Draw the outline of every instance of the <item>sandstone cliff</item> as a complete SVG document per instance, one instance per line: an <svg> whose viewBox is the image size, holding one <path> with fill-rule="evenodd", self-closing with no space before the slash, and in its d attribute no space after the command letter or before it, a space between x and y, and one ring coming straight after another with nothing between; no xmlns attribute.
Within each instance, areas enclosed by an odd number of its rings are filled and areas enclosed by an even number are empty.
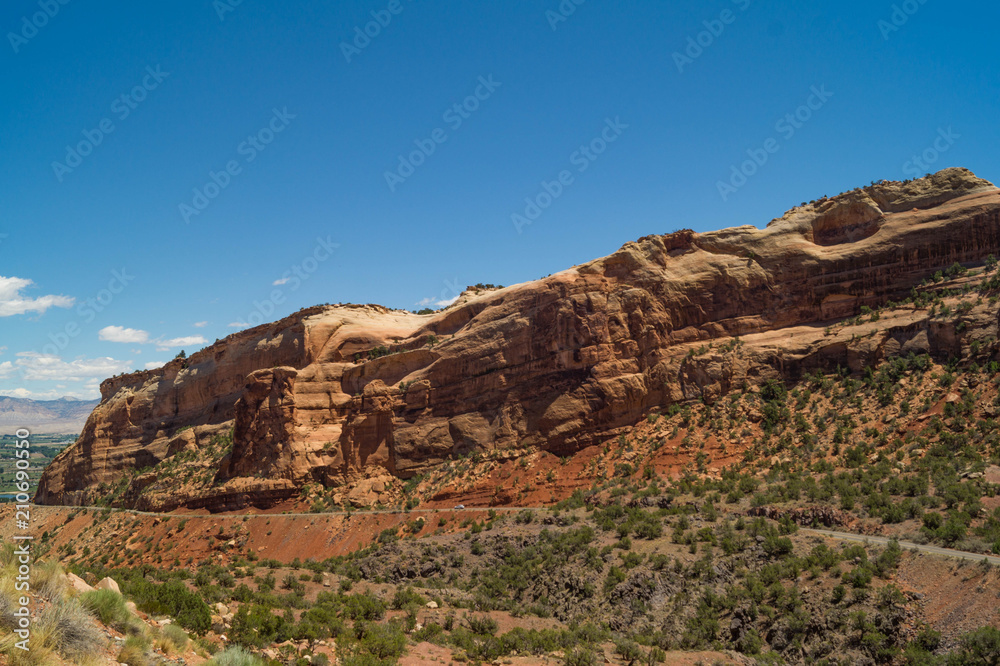
<svg viewBox="0 0 1000 666"><path fill-rule="evenodd" d="M203 506L215 509L267 504L295 494L303 484L343 485L380 472L404 479L467 451L534 446L562 454L593 444L640 420L651 408L696 397L711 401L743 383L838 364L859 368L883 356L910 350L953 355L974 336L997 336L995 312L959 333L918 309L882 323L867 337L823 335L826 324L906 295L925 278L954 264L979 265L990 254L1000 254L1000 190L963 169L950 169L910 183L884 182L792 210L761 229L747 226L700 234L689 231L642 238L605 257L540 280L482 293L466 293L457 305L428 316L370 306L326 306L307 309L280 321L233 335L181 362L104 381L101 404L93 411L78 442L55 460L42 478L36 499L40 503L89 503L134 469L153 468L179 454L192 455L232 438L232 448L207 470L214 478L195 494L172 489L170 475L156 469L136 479L119 501L146 509ZM726 354L721 343L740 335L744 354Z"/></svg>

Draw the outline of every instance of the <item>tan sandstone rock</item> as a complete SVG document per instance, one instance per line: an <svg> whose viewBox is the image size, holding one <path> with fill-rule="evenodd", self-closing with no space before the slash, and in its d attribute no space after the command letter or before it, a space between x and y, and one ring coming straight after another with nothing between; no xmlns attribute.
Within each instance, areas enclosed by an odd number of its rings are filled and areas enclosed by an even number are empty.
<svg viewBox="0 0 1000 666"><path fill-rule="evenodd" d="M70 587L77 593L81 593L93 591L95 588L86 583L83 579L72 573L68 573L67 577Z"/></svg>
<svg viewBox="0 0 1000 666"><path fill-rule="evenodd" d="M95 587L95 588L99 590L109 590L114 592L120 595L121 593L119 585L116 581L109 577L106 577L99 581Z"/></svg>
<svg viewBox="0 0 1000 666"><path fill-rule="evenodd" d="M860 308L903 298L926 277L957 262L975 263L1000 252L1000 190L963 169L949 169L911 183L883 182L794 209L760 229L749 225L708 233L686 231L643 237L611 254L536 281L488 291L468 291L454 306L427 316L375 306L320 306L231 336L181 361L104 381L101 402L89 418L80 439L46 468L35 497L38 503L87 504L100 484L112 484L132 469L151 466L180 451L200 449L232 429L234 446L217 471L217 485L190 496L154 471L133 481L122 503L138 508L168 510L181 506L218 510L270 505L294 496L306 482L344 488L347 502L372 505L391 495L393 479L408 478L464 452L534 446L560 455L600 442L665 404L694 399L713 400L739 386L838 364L855 369L895 353L953 354L968 336L996 336L996 317L971 318L965 333L933 321L924 310L825 336L829 321L858 315ZM724 348L739 335L740 354Z"/></svg>

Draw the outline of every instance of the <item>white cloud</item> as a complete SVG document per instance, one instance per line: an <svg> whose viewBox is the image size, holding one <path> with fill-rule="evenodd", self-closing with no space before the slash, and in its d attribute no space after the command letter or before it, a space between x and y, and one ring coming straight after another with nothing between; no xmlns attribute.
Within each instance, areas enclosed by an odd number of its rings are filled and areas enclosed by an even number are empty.
<svg viewBox="0 0 1000 666"><path fill-rule="evenodd" d="M209 342L202 336L186 336L166 340L160 339L155 341L157 346L157 351L166 351L172 348L187 347L203 345Z"/></svg>
<svg viewBox="0 0 1000 666"><path fill-rule="evenodd" d="M27 279L14 277L6 277L0 276L0 317L4 317L25 314L29 312L34 312L41 314L51 307L70 308L75 302L74 298L62 295L47 295L36 298L29 298L20 293L25 289L31 286L33 282Z"/></svg>
<svg viewBox="0 0 1000 666"><path fill-rule="evenodd" d="M209 321L200 321L202 322L197 322L192 325L197 328L202 328L208 325Z"/></svg>
<svg viewBox="0 0 1000 666"><path fill-rule="evenodd" d="M228 327L235 328L245 328L249 327L249 324L236 321L238 322L232 322L228 324Z"/></svg>
<svg viewBox="0 0 1000 666"><path fill-rule="evenodd" d="M129 328L125 328L120 326L107 326L99 331L99 339L105 341L121 343L136 343L141 344L146 343L149 339L149 332L142 330Z"/></svg>
<svg viewBox="0 0 1000 666"><path fill-rule="evenodd" d="M8 376L14 372L15 368L11 362L7 361L7 362L0 363L0 378Z"/></svg>
<svg viewBox="0 0 1000 666"><path fill-rule="evenodd" d="M166 362L148 362L144 365L144 369L148 370L157 369L165 365Z"/></svg>
<svg viewBox="0 0 1000 666"><path fill-rule="evenodd" d="M115 375L131 371L131 362L117 360L109 357L90 359L82 358L67 362L55 355L39 354L35 352L19 352L15 364L23 373L23 379L30 381L78 381L108 378Z"/></svg>
<svg viewBox="0 0 1000 666"><path fill-rule="evenodd" d="M286 284L290 281L290 277L283 277L272 282L273 287L274 286L280 286Z"/></svg>
<svg viewBox="0 0 1000 666"><path fill-rule="evenodd" d="M35 394L27 389L18 388L16 389L0 389L0 396L27 399L32 399Z"/></svg>
<svg viewBox="0 0 1000 666"><path fill-rule="evenodd" d="M426 297L417 302L416 305L422 307L432 306L436 308L440 308L448 306L457 301L460 295L457 295L448 299L439 299L432 297Z"/></svg>
<svg viewBox="0 0 1000 666"><path fill-rule="evenodd" d="M0 355L2 355L7 349L7 347L5 346L0 346Z"/></svg>

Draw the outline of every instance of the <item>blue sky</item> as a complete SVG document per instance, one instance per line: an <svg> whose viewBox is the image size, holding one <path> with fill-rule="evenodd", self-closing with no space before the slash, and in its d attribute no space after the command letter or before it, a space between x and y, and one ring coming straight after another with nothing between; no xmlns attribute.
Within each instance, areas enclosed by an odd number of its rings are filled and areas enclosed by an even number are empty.
<svg viewBox="0 0 1000 666"><path fill-rule="evenodd" d="M696 2L541 0L483 3L401 0L284 3L273 0L178 0L168 3L9 0L0 9L0 79L5 101L0 108L0 394L28 397L96 397L98 383L111 374L163 363L183 348L189 353L236 330L322 302L372 302L409 309L449 302L467 283L520 283L611 252L631 239L687 227L702 231L743 224L763 225L795 204L885 178L900 179L951 166L967 166L985 179L1000 179L997 144L1000 90L994 26L1000 10L983 2L970 9L935 1L810 3L719 0Z"/></svg>

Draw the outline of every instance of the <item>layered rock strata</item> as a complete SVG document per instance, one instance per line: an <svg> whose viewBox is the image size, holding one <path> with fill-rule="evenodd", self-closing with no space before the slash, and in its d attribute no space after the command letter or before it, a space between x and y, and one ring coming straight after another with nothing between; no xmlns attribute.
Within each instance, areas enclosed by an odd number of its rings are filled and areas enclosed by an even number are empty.
<svg viewBox="0 0 1000 666"><path fill-rule="evenodd" d="M373 306L324 306L307 309L277 322L241 332L163 368L109 379L79 441L56 459L42 478L36 500L41 503L87 503L96 489L137 468L151 467L181 451L197 451L231 432L232 448L215 471L215 487L194 497L174 496L171 505L237 508L291 497L304 483L346 484L377 467L404 479L454 456L475 450L536 446L562 455L599 442L667 403L700 398L711 401L744 383L839 363L857 368L891 354L914 350L949 355L974 336L996 336L996 316L983 316L960 335L918 310L878 326L877 334L860 339L823 335L828 323L859 314L861 308L903 298L930 275L954 264L976 265L1000 249L1000 190L960 168L906 183L884 182L791 210L762 229L747 225L705 234L686 231L644 237L607 256L533 282L490 291L466 292L457 304L435 314L419 315ZM738 335L741 353L725 352Z"/></svg>

